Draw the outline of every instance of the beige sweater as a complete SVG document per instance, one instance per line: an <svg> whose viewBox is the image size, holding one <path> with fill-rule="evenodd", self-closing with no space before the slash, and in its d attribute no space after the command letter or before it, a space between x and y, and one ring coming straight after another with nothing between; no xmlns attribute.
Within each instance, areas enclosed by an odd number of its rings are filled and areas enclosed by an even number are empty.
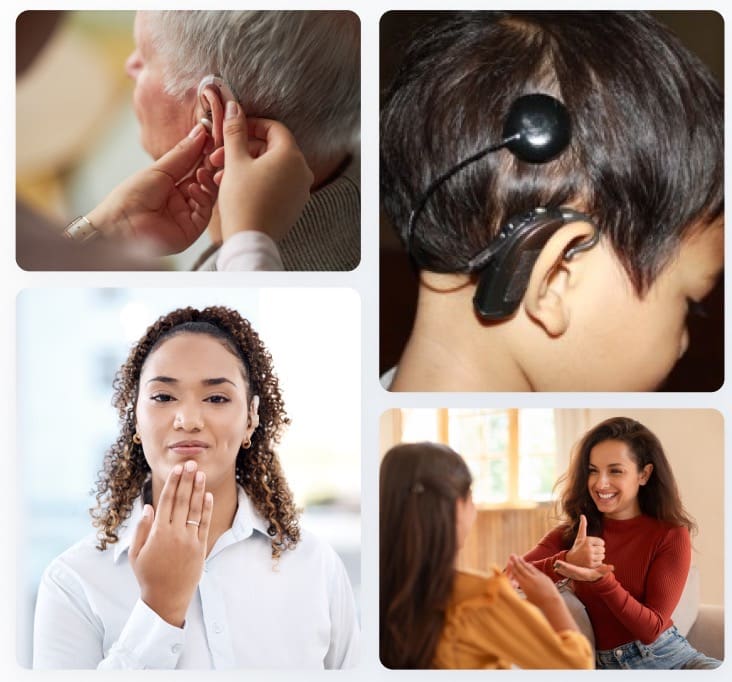
<svg viewBox="0 0 732 682"><path fill-rule="evenodd" d="M341 271L354 269L360 262L360 157L354 157L336 179L314 192L306 204L300 217L288 234L278 245L285 270L326 271ZM220 245L213 245L199 260L194 270L216 270L216 258Z"/></svg>

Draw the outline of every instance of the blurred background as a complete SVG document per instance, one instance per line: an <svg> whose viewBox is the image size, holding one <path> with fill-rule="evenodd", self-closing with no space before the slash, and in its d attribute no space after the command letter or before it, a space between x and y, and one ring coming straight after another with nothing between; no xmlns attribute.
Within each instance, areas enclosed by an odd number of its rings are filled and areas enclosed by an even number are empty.
<svg viewBox="0 0 732 682"><path fill-rule="evenodd" d="M724 427L722 415L714 410L676 409L484 409L392 409L381 416L380 455L399 442L437 441L449 445L466 460L473 476L473 498L478 512L476 522L458 558L458 569L488 572L494 564L503 569L511 552L522 554L533 548L544 535L559 522L556 481L567 470L573 446L586 431L607 418L621 416L633 418L649 428L660 439L675 476L684 506L698 524L698 535L692 538L693 552L692 562L698 569L700 580L700 599L703 604L724 605Z"/></svg>
<svg viewBox="0 0 732 682"><path fill-rule="evenodd" d="M16 190L18 199L62 229L76 216L85 214L122 180L153 162L139 143L139 127L131 104L133 84L124 71L125 60L134 49L133 30L135 11L76 11L44 12L32 11L21 14L16 23L17 53L16 108ZM205 234L185 252L165 258L164 268L189 271L198 256L210 243Z"/></svg>
<svg viewBox="0 0 732 682"><path fill-rule="evenodd" d="M271 353L291 423L277 451L298 506L303 509L301 525L331 543L344 562L360 606L360 466L361 391L360 298L349 289L46 289L24 290L17 298L17 342L18 498L23 505L18 514L17 659L21 666L30 666L32 658L32 628L36 591L42 572L54 557L94 530L88 511L94 504L92 490L106 450L117 436L117 415L111 404L113 377L135 342L160 315L182 306L227 305L249 319Z"/></svg>

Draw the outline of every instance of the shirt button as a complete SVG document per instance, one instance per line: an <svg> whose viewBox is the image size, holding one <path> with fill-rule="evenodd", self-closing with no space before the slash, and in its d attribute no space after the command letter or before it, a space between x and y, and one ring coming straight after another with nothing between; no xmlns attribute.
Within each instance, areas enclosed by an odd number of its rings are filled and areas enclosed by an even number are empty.
<svg viewBox="0 0 732 682"><path fill-rule="evenodd" d="M214 623L214 632L217 634L219 634L223 632L223 627L218 623Z"/></svg>
<svg viewBox="0 0 732 682"><path fill-rule="evenodd" d="M171 647L172 654L178 654L181 650L181 644L176 644Z"/></svg>

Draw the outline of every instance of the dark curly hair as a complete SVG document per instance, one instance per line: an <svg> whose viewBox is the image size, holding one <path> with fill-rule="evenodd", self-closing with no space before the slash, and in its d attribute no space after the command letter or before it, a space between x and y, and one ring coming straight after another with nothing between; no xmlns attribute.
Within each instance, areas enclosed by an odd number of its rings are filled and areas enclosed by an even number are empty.
<svg viewBox="0 0 732 682"><path fill-rule="evenodd" d="M121 523L129 517L134 502L141 494L151 472L141 444L133 442L136 426L135 408L142 368L148 356L166 340L181 333L206 334L221 341L243 364L250 395L259 395L259 426L252 434L250 448L240 447L236 461L236 481L243 487L257 510L269 522L268 533L272 539L272 556L276 561L285 549L294 549L300 537L297 512L277 456L272 448L280 440L283 428L290 423L286 412L270 354L248 321L234 310L219 305L199 310L189 307L175 310L159 318L134 346L115 377L113 403L118 412L120 423L120 434L107 452L96 483L97 506L90 510L101 550L118 541L117 531Z"/></svg>

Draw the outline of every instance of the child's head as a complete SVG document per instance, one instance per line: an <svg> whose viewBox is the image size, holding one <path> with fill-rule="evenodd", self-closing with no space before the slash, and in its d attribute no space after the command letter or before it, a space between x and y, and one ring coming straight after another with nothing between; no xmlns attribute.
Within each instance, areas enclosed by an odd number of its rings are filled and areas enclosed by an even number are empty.
<svg viewBox="0 0 732 682"><path fill-rule="evenodd" d="M637 385L602 386L626 390L652 388L661 381L686 347L684 324L688 302L708 293L721 266L721 221L723 209L723 101L721 91L704 66L666 29L642 12L614 13L513 13L468 12L433 23L414 39L385 98L381 121L381 193L384 211L404 240L414 203L436 177L482 148L500 141L506 112L517 98L528 93L547 93L563 101L572 119L570 146L554 160L541 164L521 163L506 149L489 154L451 177L427 201L414 226L412 256L423 270L444 273L465 272L467 262L482 251L510 218L536 208L568 206L592 217L601 235L597 250L606 252L618 270L617 283L607 280L598 297L591 284L585 287L586 306L611 312L635 301L659 301L658 307L636 311L667 345L653 370ZM575 224L559 231L541 252L552 257L537 260L523 301L529 315L552 337L564 335L570 312L562 298L573 270L562 256L592 229ZM561 288L552 301L540 298L554 287ZM683 259L687 245L695 244L694 253ZM590 388L571 383L559 390ZM674 319L652 321L657 312ZM586 329L595 323L591 316L582 323ZM673 282L662 279L674 267ZM605 294L624 299L604 302ZM663 302L654 292L661 287Z"/></svg>

